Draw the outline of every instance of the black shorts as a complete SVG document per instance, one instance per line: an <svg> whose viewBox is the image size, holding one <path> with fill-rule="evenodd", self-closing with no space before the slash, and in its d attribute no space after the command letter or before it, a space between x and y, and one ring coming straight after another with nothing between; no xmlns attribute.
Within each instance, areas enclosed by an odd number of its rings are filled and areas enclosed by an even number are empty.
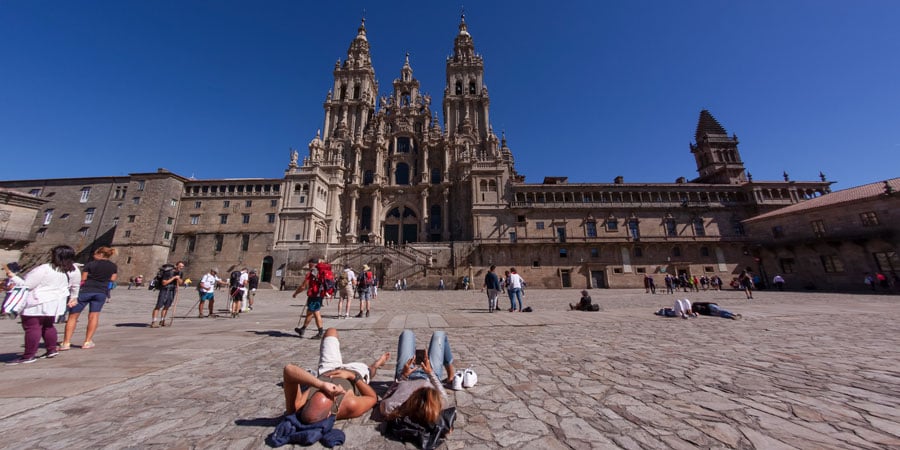
<svg viewBox="0 0 900 450"><path fill-rule="evenodd" d="M159 292L155 309L168 309L172 304L174 300L175 296L175 289L163 289L159 291Z"/></svg>

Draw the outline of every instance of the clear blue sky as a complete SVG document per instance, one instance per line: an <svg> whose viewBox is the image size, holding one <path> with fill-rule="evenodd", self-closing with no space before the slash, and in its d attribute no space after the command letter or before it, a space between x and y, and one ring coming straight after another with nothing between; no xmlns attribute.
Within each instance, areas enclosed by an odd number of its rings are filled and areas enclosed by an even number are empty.
<svg viewBox="0 0 900 450"><path fill-rule="evenodd" d="M755 181L781 179L782 170L799 180L815 180L821 169L840 189L900 175L900 1L770 0L750 1L694 1L472 2L466 5L467 22L478 52L484 55L494 131L505 130L519 170L532 183L546 176L568 176L571 182L610 182L619 174L628 182L668 182L698 175L689 150L700 109L708 109L730 133L738 134L742 156ZM302 153L325 119L322 104L332 81L334 61L344 58L364 10L375 70L382 93L386 93L409 51L414 74L439 107L445 80L445 57L451 52L461 5L447 2L385 2L215 1L79 1L5 0L0 3L0 143L5 179L119 175L164 167L182 175L203 178L283 176L292 146Z"/></svg>

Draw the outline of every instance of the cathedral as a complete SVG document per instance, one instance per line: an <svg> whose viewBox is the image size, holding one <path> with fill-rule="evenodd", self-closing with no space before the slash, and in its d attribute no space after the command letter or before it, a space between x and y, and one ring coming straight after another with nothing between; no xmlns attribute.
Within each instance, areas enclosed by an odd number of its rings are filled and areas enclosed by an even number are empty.
<svg viewBox="0 0 900 450"><path fill-rule="evenodd" d="M434 288L443 279L451 288L467 276L476 281L493 264L502 271L515 266L530 287L567 288L639 287L647 276L679 275L717 275L727 281L747 266L760 271L759 247L744 229L743 220L829 193L831 183L822 175L818 181L793 181L785 172L783 181L754 181L742 162L737 135L729 133L708 110L700 111L694 141L688 149L697 165L698 177L659 183L628 183L620 176L607 183L569 183L565 176L548 176L538 183L528 183L515 169L515 160L504 136L495 134L490 121L490 101L482 60L462 16L446 64L446 79L440 111L433 109L431 96L423 92L407 57L388 93L380 96L364 20L350 44L345 58L334 65L334 81L325 95L324 120L302 156L293 149L283 178L194 180L163 170L126 176L0 182L0 187L41 198L31 230L34 239L20 241L22 261L37 263L51 246L64 242L77 248L85 259L101 244L120 248L120 278L151 273L165 261L184 260L192 277L216 266L221 271L239 267L259 268L264 283L298 285L308 257L323 258L336 265L372 266L384 284L404 277L413 288Z"/></svg>

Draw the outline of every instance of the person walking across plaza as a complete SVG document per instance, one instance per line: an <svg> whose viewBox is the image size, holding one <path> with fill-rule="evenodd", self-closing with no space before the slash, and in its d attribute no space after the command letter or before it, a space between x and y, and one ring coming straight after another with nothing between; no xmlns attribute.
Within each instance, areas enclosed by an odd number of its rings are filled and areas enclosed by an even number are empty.
<svg viewBox="0 0 900 450"><path fill-rule="evenodd" d="M306 329L310 322L315 318L315 323L318 329L318 333L312 339L321 339L324 334L323 320L321 316L321 310L324 293L324 287L319 285L317 267L318 259L312 257L308 263L309 270L303 282L295 291L292 296L294 299L300 293L306 290L307 297L306 314L302 327L296 327L295 330L302 339Z"/></svg>
<svg viewBox="0 0 900 450"><path fill-rule="evenodd" d="M207 305L209 317L215 317L214 310L214 295L216 287L223 282L217 275L217 269L213 268L201 278L199 286L199 292L200 298L198 312L198 318L204 318L203 312L205 304Z"/></svg>
<svg viewBox="0 0 900 450"><path fill-rule="evenodd" d="M157 328L161 326L166 326L166 318L168 311L173 305L177 296L178 287L182 279L182 272L185 266L183 262L179 261L174 266L170 264L166 264L161 268L157 283L157 289L159 289L156 306L152 312L151 328ZM157 325L157 316L159 316L159 322Z"/></svg>
<svg viewBox="0 0 900 450"><path fill-rule="evenodd" d="M353 297L353 293L356 287L357 281L357 277L349 264L345 264L343 269L337 280L338 297L337 318L349 318L349 313L350 303ZM341 310L342 303L345 305L343 315Z"/></svg>
<svg viewBox="0 0 900 450"><path fill-rule="evenodd" d="M7 365L27 364L35 362L38 358L36 354L41 340L43 338L47 351L41 358L52 358L58 355L57 331L55 327L56 318L65 313L67 298L69 303L77 303L80 287L81 275L74 263L76 253L72 247L62 244L51 249L49 262L32 269L23 279L7 269L7 274L17 286L24 285L28 290L25 306L21 313L21 323L25 333L24 353L20 357L7 363Z"/></svg>
<svg viewBox="0 0 900 450"><path fill-rule="evenodd" d="M489 312L493 312L498 308L497 301L501 290L499 278L495 271L496 267L495 265L491 265L485 277L483 286L486 292L488 300L488 306Z"/></svg>
<svg viewBox="0 0 900 450"><path fill-rule="evenodd" d="M253 311L253 306L255 297L259 284L259 277L255 269L251 269L248 276L247 285L247 294L248 304L249 310Z"/></svg>
<svg viewBox="0 0 900 450"><path fill-rule="evenodd" d="M93 337L99 324L99 316L104 303L109 299L109 285L117 279L117 265L109 260L113 256L117 253L116 249L104 246L95 250L93 255L94 259L83 266L81 273L81 286L77 301L68 303L69 311L69 316L66 323L63 341L60 345L59 350L64 351L70 349L72 336L75 330L79 316L85 308L89 307L88 321L85 339L81 349L89 349L94 347Z"/></svg>
<svg viewBox="0 0 900 450"><path fill-rule="evenodd" d="M360 309L357 318L367 317L370 315L371 305L371 301L374 300L376 291L376 281L373 273L368 265L363 265L363 270L358 279L357 286L360 302Z"/></svg>

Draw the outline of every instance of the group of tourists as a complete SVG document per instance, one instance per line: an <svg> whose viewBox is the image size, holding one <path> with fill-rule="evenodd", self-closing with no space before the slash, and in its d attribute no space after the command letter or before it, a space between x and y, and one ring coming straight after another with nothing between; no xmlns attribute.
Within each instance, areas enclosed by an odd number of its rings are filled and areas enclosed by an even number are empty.
<svg viewBox="0 0 900 450"><path fill-rule="evenodd" d="M3 311L19 314L24 332L24 352L20 357L5 364L9 365L30 364L40 359L57 357L61 351L66 351L72 348L71 342L81 313L88 309L88 320L85 339L79 348L87 350L96 347L93 338L99 324L99 315L117 278L117 265L109 260L117 251L113 248L104 246L95 250L92 260L79 269L75 263L76 253L72 246L60 245L51 249L48 263L42 264L29 271L24 278L20 277L18 264L6 264L5 269L7 277L7 290L16 289L19 301L14 311ZM63 341L59 343L56 323L62 320L66 322ZM47 351L42 355L36 355L42 339Z"/></svg>
<svg viewBox="0 0 900 450"><path fill-rule="evenodd" d="M510 305L509 312L523 312L523 301L525 282L521 276L517 273L515 268L510 269L504 273L505 277L501 278L496 274L496 266L492 264L485 276L482 289L486 292L488 300L488 312L500 311L498 300L500 293L506 292L510 301Z"/></svg>

